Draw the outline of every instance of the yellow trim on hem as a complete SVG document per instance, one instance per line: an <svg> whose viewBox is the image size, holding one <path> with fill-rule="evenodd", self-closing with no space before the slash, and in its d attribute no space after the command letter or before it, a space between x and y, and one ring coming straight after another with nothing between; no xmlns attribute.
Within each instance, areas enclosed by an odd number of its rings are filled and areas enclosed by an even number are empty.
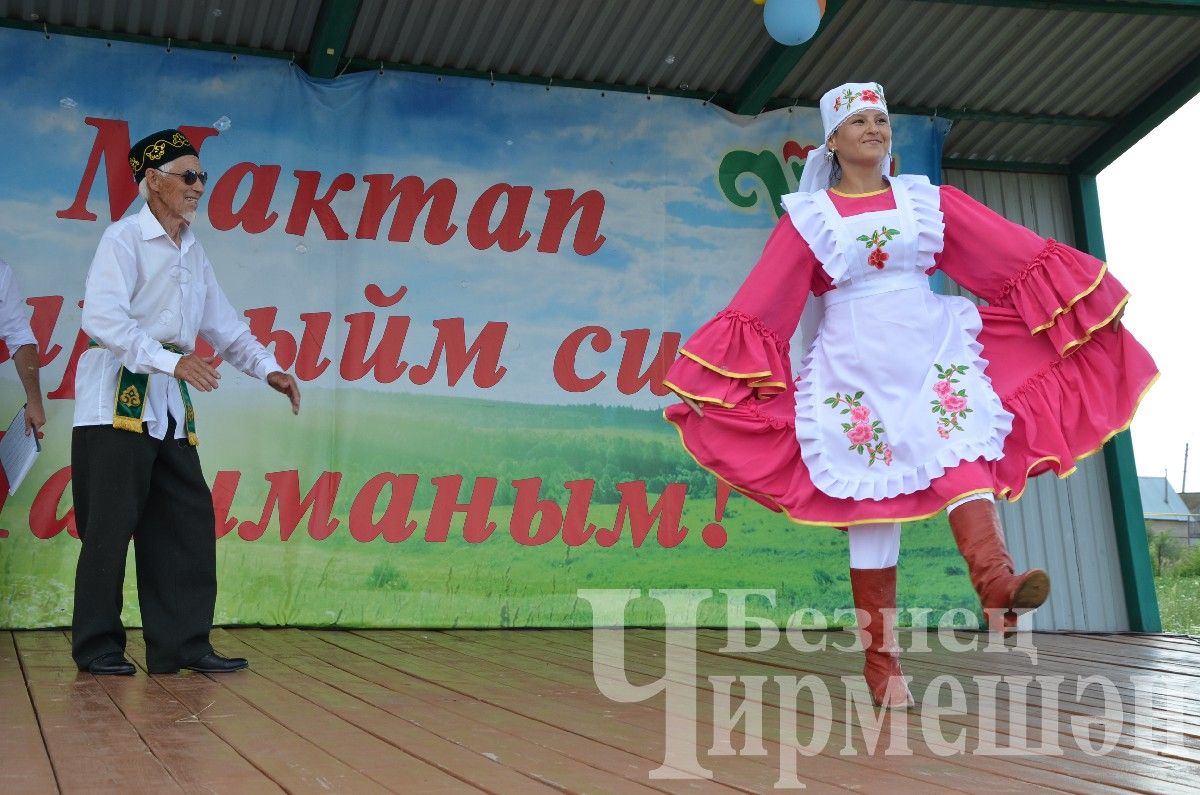
<svg viewBox="0 0 1200 795"><path fill-rule="evenodd" d="M941 508L926 514L907 517L881 517L852 521L819 521L802 519L795 516L785 507L769 495L736 486L700 462L684 440L682 430L678 425L666 417L664 412L664 419L675 428L685 451L692 457L696 464L722 482L730 486L733 490L748 496L752 494L770 502L788 519L794 523L803 526L816 526L837 528L869 524L918 521L930 518L946 510L949 505L968 496L985 493L994 493L994 489L988 488L977 489L962 493L945 502Z"/></svg>
<svg viewBox="0 0 1200 795"><path fill-rule="evenodd" d="M139 433L143 433L143 420L137 418L121 416L114 416L112 426L117 429Z"/></svg>
<svg viewBox="0 0 1200 795"><path fill-rule="evenodd" d="M696 395L682 389L670 381L664 379L663 384L671 390L680 395L685 396L695 401L719 405L725 408L732 408L736 405L717 398Z"/></svg>
<svg viewBox="0 0 1200 795"><path fill-rule="evenodd" d="M758 388L771 387L786 388L786 383L775 381L755 381L749 383L748 386L752 388Z"/></svg>
<svg viewBox="0 0 1200 795"><path fill-rule="evenodd" d="M805 526L844 527L885 522L908 522L928 519L942 512L952 503L975 494L992 493L1010 503L1015 503L1024 495L1028 485L1028 472L1041 463L1052 461L1062 464L1057 456L1048 456L1037 460L1026 469L1026 486L1013 497L1010 488L1006 487L997 492L990 488L977 489L961 494L949 500L939 509L923 515L893 518L875 518L868 520L841 522L823 522L801 519L792 515L787 508L768 495L748 489L740 489L701 463L688 446L679 425L667 418L664 411L664 419L675 428L685 451L701 468L740 493L753 494L770 502L793 523ZM1127 421L1119 428L1109 433L1097 447L1090 451L1075 457L1076 462L1086 459L1100 451L1113 437L1129 428L1138 409L1151 388L1155 385L1161 374L1157 372L1138 397ZM1064 480L1079 470L1077 465L1064 473L1055 473L1059 480Z"/></svg>
<svg viewBox="0 0 1200 795"><path fill-rule="evenodd" d="M1077 348L1091 340L1094 332L1111 323L1127 304L1131 296L1127 293L1125 297L1119 302L1114 310L1106 319L1086 330L1084 338L1073 340L1065 345L1059 355L1064 358Z"/></svg>
<svg viewBox="0 0 1200 795"><path fill-rule="evenodd" d="M878 190L869 192L852 194L839 191L831 187L828 190L836 195L846 198L858 198L869 197L883 194L892 190L891 186L889 186Z"/></svg>
<svg viewBox="0 0 1200 795"><path fill-rule="evenodd" d="M1031 334L1036 334L1046 330L1054 326L1059 316L1072 310L1076 304L1096 290L1102 281L1107 272L1107 263L1103 262L1099 274L1090 286L1074 297L1063 307L1057 308L1052 314L1048 321L1031 330Z"/></svg>
<svg viewBox="0 0 1200 795"><path fill-rule="evenodd" d="M681 348L679 352L682 355L692 360L706 368L724 376L739 379L761 378L772 375L772 371L768 371L749 373L737 373L723 369L686 350Z"/></svg>
<svg viewBox="0 0 1200 795"><path fill-rule="evenodd" d="M1138 397L1128 419L1122 426L1106 435L1097 447L1074 458L1076 462L1082 461L1101 451L1106 444L1114 437L1129 428L1142 402L1150 390L1157 382L1161 374L1157 372L1144 388ZM1034 462L1027 468L1025 480L1026 486L1014 496L1010 497L1011 489L1006 486L997 496L1009 502L1016 502L1023 496L1028 484L1028 473L1039 464L1051 461L1061 466L1061 460L1056 456L1046 456ZM1059 480L1064 480L1076 472L1078 468L1077 464L1065 473L1055 473Z"/></svg>

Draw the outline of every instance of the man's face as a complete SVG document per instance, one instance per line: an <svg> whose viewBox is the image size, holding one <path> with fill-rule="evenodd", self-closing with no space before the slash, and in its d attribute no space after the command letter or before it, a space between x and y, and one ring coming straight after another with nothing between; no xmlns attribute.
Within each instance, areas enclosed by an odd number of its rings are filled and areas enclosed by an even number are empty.
<svg viewBox="0 0 1200 795"><path fill-rule="evenodd" d="M189 224L193 222L197 213L199 201L205 190L204 186L198 179L188 186L182 175L189 170L197 172L201 170L200 162L197 156L187 155L169 162L157 170L153 169L147 170L145 178L150 180L149 190L157 196L168 212L183 219Z"/></svg>

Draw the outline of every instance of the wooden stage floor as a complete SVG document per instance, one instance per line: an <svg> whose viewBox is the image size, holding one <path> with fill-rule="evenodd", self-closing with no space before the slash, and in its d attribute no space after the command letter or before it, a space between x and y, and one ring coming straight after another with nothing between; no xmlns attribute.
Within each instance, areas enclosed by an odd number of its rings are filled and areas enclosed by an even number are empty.
<svg viewBox="0 0 1200 795"><path fill-rule="evenodd" d="M0 632L0 792L241 793L274 792L483 792L506 793L770 792L778 783L811 791L908 792L1197 792L1200 788L1200 642L1173 636L1035 634L1036 664L1024 652L950 652L936 635L929 635L927 652L905 634L903 659L918 705L887 718L871 732L873 713L859 714L855 679L862 668L858 652L795 651L783 637L770 651L721 652L727 641L724 631L699 630L695 689L687 666L672 665L670 696L631 693L627 704L608 699L596 682L650 684L662 678L668 651L685 659L693 645L684 631L627 630L620 656L594 660L591 631L333 631L236 628L213 633L218 650L251 658L251 670L229 675L145 675L140 633L131 633L129 652L140 669L134 677L96 677L75 672L64 631ZM732 754L714 754L714 721L745 703L750 726L761 725L762 741L746 737L742 721L732 733ZM806 632L806 642L850 643L849 633ZM711 677L741 677L727 706L713 696L725 680ZM668 721L674 778L651 777L668 752ZM680 778L693 763L713 772L710 780ZM744 700L743 687L761 684L761 698ZM950 641L979 640L979 635L958 634ZM966 703L953 704L959 684Z"/></svg>

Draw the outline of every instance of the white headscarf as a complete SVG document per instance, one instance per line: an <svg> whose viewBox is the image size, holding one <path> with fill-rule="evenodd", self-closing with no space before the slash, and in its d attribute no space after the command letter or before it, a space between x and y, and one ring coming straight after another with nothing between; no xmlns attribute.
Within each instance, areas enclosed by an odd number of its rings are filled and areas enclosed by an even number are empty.
<svg viewBox="0 0 1200 795"><path fill-rule="evenodd" d="M832 158L826 158L828 140L843 122L852 115L866 109L876 109L888 114L883 88L877 83L847 83L826 92L819 102L824 129L824 138L821 144L807 155L798 188L799 193L809 193L828 189L832 170ZM890 173L891 159L890 154L883 161L883 174Z"/></svg>

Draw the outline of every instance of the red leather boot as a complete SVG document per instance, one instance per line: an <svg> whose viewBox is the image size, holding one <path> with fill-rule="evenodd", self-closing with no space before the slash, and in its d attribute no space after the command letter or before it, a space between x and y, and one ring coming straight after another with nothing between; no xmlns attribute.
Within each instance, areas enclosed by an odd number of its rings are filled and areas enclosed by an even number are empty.
<svg viewBox="0 0 1200 795"><path fill-rule="evenodd" d="M915 703L904 680L899 659L899 649L894 636L894 626L896 607L896 566L882 569L849 569L855 608L865 614L866 622L860 614L860 630L865 655L864 676L876 705L894 708L905 708Z"/></svg>
<svg viewBox="0 0 1200 795"><path fill-rule="evenodd" d="M996 506L988 500L973 500L958 507L949 514L949 521L959 550L967 564L970 578L993 631L1012 631L1016 629L1017 614L1037 607L1044 603L1049 594L1050 582L1046 571L1035 568L1017 575L1006 545ZM998 611L1003 611L1003 626L995 626Z"/></svg>

